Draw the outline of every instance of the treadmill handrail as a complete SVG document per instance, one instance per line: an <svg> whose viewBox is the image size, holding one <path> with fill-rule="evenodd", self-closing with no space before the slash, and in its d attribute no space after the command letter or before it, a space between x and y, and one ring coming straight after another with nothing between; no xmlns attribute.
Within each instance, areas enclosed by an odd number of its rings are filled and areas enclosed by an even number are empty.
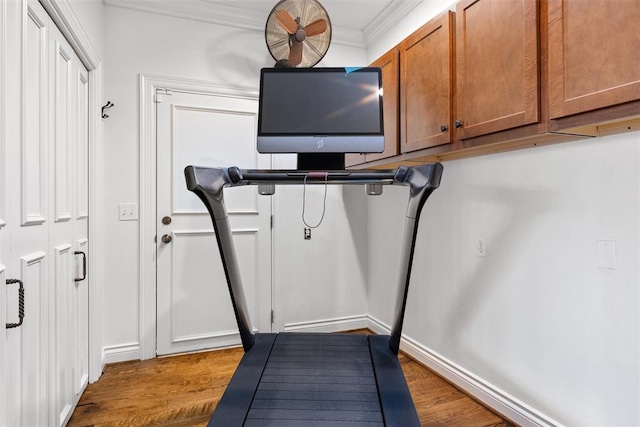
<svg viewBox="0 0 640 427"><path fill-rule="evenodd" d="M397 299L389 346L394 353L398 353L409 286L418 224L422 207L432 192L439 187L443 170L442 164L437 163L410 167L402 166L394 170L373 170L314 172L298 171L242 169L237 167L219 168L188 166L185 169L187 188L198 196L204 203L211 216L234 311L245 353L253 346L254 340L247 304L242 283L223 195L223 188L228 187L265 184L287 185L314 184L333 184L348 185L373 183L387 185L400 185L409 186L410 192L405 221Z"/></svg>

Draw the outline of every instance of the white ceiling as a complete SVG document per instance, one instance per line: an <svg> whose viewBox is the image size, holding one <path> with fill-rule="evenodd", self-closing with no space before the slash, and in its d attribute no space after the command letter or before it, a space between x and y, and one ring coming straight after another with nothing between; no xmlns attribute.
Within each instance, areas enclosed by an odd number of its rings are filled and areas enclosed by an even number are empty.
<svg viewBox="0 0 640 427"><path fill-rule="evenodd" d="M365 48L392 27L424 0L319 0L331 18L334 43ZM102 0L107 5L126 8L196 20L254 30L263 31L269 13L278 0Z"/></svg>

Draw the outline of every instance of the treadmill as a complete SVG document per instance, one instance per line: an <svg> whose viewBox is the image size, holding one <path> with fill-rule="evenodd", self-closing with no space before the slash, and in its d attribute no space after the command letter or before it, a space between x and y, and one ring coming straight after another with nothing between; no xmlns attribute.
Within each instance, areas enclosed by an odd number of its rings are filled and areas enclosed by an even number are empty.
<svg viewBox="0 0 640 427"><path fill-rule="evenodd" d="M398 359L398 355L420 213L429 195L439 186L443 169L440 162L412 167L401 166L394 170L331 171L325 172L241 169L237 167L219 168L187 166L185 172L187 187L203 201L211 216L238 327L245 353L207 426L286 427L363 427L392 426L403 427L420 426L420 422ZM276 185L371 185L366 188L380 195L382 185L408 185L410 195L406 215L394 320L390 335L366 335L335 333L253 333L232 238L231 228L224 201L223 188L256 185L260 194L273 195Z"/></svg>

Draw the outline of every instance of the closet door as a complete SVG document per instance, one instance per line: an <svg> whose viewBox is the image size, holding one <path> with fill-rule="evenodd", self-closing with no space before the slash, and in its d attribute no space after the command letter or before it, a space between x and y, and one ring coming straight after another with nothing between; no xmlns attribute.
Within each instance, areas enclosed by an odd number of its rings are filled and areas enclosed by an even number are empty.
<svg viewBox="0 0 640 427"><path fill-rule="evenodd" d="M52 319L52 346L54 381L54 402L57 425L65 425L88 381L88 295L87 280L83 276L82 261L87 252L87 152L88 130L87 126L88 74L69 44L52 22L49 34L49 62L50 66L49 111L50 124L49 131L49 178L48 183L49 205L49 252L51 256L51 273L54 295L51 299L54 315Z"/></svg>
<svg viewBox="0 0 640 427"><path fill-rule="evenodd" d="M4 285L4 279L20 279L24 289L24 322L18 327L4 330L0 335L3 353L0 357L0 426L50 426L66 424L88 380L88 281L75 281L82 276L82 256L75 253L87 249L87 209L88 73L38 0L17 0L2 3L1 10L7 14L3 27L7 39L1 64L5 78L4 111L0 149L2 157L0 176L0 255L2 290L0 318L6 322L17 322L18 284Z"/></svg>
<svg viewBox="0 0 640 427"><path fill-rule="evenodd" d="M49 288L48 223L51 219L48 212L48 99L48 34L49 18L37 0L7 2L7 39L12 43L6 43L6 104L12 108L6 108L6 151L7 173L6 192L8 204L7 227L11 234L11 254L7 267L6 278L20 279L24 285L24 321L21 327L5 330L6 424L12 426L31 426L50 425L50 374L49 327L50 323ZM10 306L19 297L16 285L6 288L6 299Z"/></svg>

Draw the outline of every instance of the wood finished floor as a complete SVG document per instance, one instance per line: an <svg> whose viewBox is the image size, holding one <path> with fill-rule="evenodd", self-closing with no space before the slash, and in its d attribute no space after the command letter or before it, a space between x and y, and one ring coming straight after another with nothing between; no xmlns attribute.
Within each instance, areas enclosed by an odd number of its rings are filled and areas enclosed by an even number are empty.
<svg viewBox="0 0 640 427"><path fill-rule="evenodd" d="M70 420L68 426L157 426L172 427L205 426L223 393L243 354L241 347L214 351L166 357L143 361L126 362L107 365L100 380L88 386ZM513 426L429 370L402 353L399 358L420 418L422 426L467 426L471 427L500 426Z"/></svg>

